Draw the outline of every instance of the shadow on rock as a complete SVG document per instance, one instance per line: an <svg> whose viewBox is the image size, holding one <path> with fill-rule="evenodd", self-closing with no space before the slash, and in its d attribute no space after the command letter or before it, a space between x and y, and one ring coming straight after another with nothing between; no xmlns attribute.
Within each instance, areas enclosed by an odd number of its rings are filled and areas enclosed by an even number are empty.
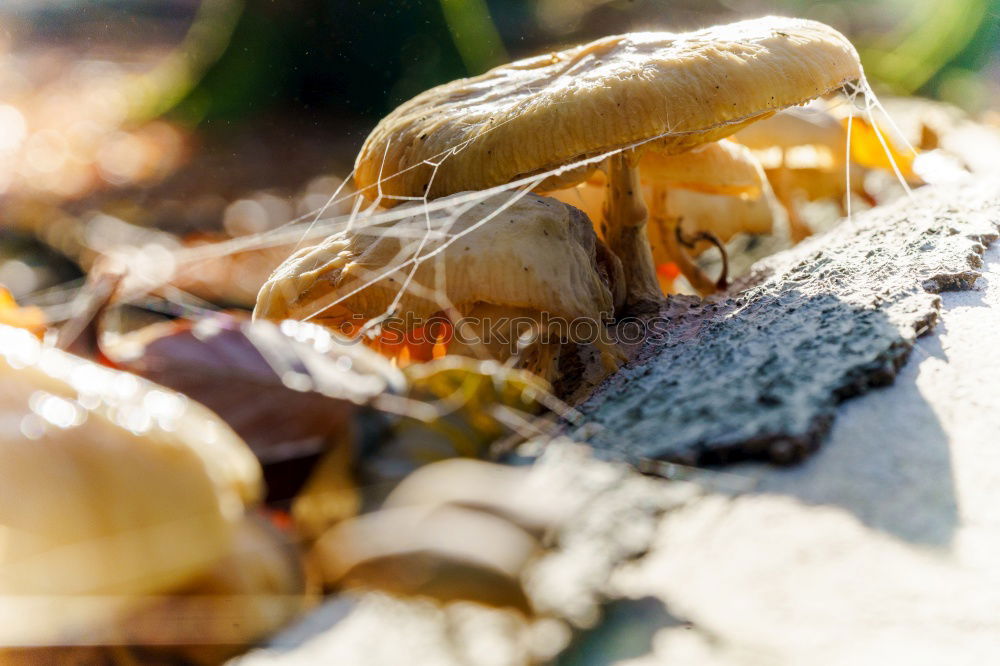
<svg viewBox="0 0 1000 666"><path fill-rule="evenodd" d="M918 331L926 331L936 319L936 296L920 290L887 307L865 307L828 293L811 294L792 289L694 308L698 316L689 315L672 301L658 315L668 319L663 335L582 407L589 423L585 430L591 444L629 460L655 459L708 467L748 460L764 460L785 464L802 461L830 436L829 450L797 467L781 470L761 469L758 492L790 494L810 504L832 504L848 509L866 524L912 542L946 546L958 521L947 439L933 411L917 389L915 364L902 373L903 381L892 395L877 394L845 408L880 411L864 421L878 426L862 431L847 426L831 429L839 403L850 397L893 382L910 354ZM932 339L920 355L945 354Z"/></svg>
<svg viewBox="0 0 1000 666"><path fill-rule="evenodd" d="M838 506L849 510L866 525L912 543L943 547L950 544L959 520L948 438L931 406L922 396L916 383L918 364L911 364L901 372L893 388L845 406L846 417L835 424L821 452L800 466L780 469L770 468L761 470L757 492L790 495L808 504Z"/></svg>

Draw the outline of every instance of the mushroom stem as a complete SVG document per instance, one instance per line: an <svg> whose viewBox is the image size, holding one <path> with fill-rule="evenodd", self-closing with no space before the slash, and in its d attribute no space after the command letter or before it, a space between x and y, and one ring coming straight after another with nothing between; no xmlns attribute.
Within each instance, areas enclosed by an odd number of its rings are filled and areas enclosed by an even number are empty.
<svg viewBox="0 0 1000 666"><path fill-rule="evenodd" d="M660 186L654 186L651 217L660 228L665 250L691 285L700 295L705 296L715 293L718 289L725 285L712 280L692 259L685 250L682 243L682 233L680 227L680 218L670 214L666 205L667 188ZM724 272L719 282L723 282L727 277L727 259L723 248Z"/></svg>
<svg viewBox="0 0 1000 666"><path fill-rule="evenodd" d="M621 260L626 284L626 305L633 305L644 301L657 302L663 299L659 286L646 230L648 215L643 198L637 163L639 159L630 151L624 151L608 158L606 194L604 204L604 236L610 249Z"/></svg>
<svg viewBox="0 0 1000 666"><path fill-rule="evenodd" d="M798 243L812 234L812 230L799 213L796 198L793 193L793 188L791 182L791 174L785 163L783 154L782 161L772 185L775 194L780 203L787 209L790 237L793 243Z"/></svg>

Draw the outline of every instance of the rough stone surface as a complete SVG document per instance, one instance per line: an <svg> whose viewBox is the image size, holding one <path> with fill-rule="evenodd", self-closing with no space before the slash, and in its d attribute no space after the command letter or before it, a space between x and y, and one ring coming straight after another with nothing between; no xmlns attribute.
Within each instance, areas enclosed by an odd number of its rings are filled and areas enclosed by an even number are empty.
<svg viewBox="0 0 1000 666"><path fill-rule="evenodd" d="M693 623L693 628L663 627L645 656L628 665L695 664L702 666L889 666L968 666L1000 663L1000 511L1000 344L1000 242L986 252L983 274L973 290L942 294L941 321L933 333L920 339L893 385L842 405L824 447L801 465L786 468L752 462L728 468L726 473L752 479L754 487L737 493L711 492L664 518L651 554L614 579L622 595L656 595L670 611Z"/></svg>
<svg viewBox="0 0 1000 666"><path fill-rule="evenodd" d="M606 599L607 582L617 566L645 555L654 537L661 515L685 505L700 494L701 488L693 483L679 481L670 483L638 474L621 464L607 464L593 459L580 447L568 446L564 441L557 440L543 445L544 450L532 470L539 484L549 489L556 488L574 509L571 518L558 528L551 537L554 548L525 573L526 590L537 612L566 619L575 627L588 626L599 620L601 603Z"/></svg>
<svg viewBox="0 0 1000 666"><path fill-rule="evenodd" d="M837 404L846 398L892 382L918 336L934 327L940 307L939 291L969 289L978 277L986 244L995 239L1000 218L1000 188L982 183L944 188L925 188L892 206L873 210L762 262L731 295L703 302L691 297L672 297L658 313L643 315L644 336L628 366L608 379L580 408L585 426L575 431L594 445L631 460L660 459L692 464L718 464L743 459L764 459L784 463L796 461L817 447L831 426ZM619 323L618 335L625 338L627 324Z"/></svg>

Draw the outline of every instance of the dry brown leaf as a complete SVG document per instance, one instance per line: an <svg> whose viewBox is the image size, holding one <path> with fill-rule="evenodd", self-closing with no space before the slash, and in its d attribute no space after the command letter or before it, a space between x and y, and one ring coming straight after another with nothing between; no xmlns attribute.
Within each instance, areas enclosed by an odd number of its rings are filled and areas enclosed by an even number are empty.
<svg viewBox="0 0 1000 666"><path fill-rule="evenodd" d="M375 412L364 407L383 393L402 393L407 382L386 360L362 346L341 341L320 327L294 322L278 325L268 322L250 322L245 316L221 314L196 321L180 320L146 327L106 347L105 352L121 367L176 390L211 408L245 439L264 466L270 501L292 498L329 442L350 442L359 418L381 419Z"/></svg>

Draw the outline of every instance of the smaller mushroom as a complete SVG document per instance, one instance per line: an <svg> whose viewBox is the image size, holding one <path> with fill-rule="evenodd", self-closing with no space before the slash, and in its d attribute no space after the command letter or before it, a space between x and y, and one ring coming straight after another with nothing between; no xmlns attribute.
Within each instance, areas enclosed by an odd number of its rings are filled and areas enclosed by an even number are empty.
<svg viewBox="0 0 1000 666"><path fill-rule="evenodd" d="M672 275L667 267L675 265L699 293L709 294L724 286L727 278L725 273L717 280L710 279L692 259L690 250L703 251L707 243L695 244L703 240L719 248L726 264L726 251L723 244L737 233L766 233L771 231L777 204L760 164L748 149L729 141L718 141L675 156L650 147L639 162L639 171L645 200L649 202L649 239L661 286L665 292L672 290ZM598 171L578 187L550 193L556 198L581 207L592 214L599 209L604 198L605 175Z"/></svg>
<svg viewBox="0 0 1000 666"><path fill-rule="evenodd" d="M847 184L848 136L848 117L834 112L822 100L806 106L786 109L765 120L747 127L733 135L733 139L752 149L761 161L777 197L788 211L792 240L799 241L812 233L812 229L800 212L801 201L834 200L846 212L846 196L856 195L873 207L877 202L865 187L865 175L868 169L894 170L894 165L909 183L919 182L912 170L913 157L897 149L887 133L856 114L850 120L850 185Z"/></svg>
<svg viewBox="0 0 1000 666"><path fill-rule="evenodd" d="M661 285L665 293L675 292L674 277L683 273L691 286L703 295L713 293L732 277L728 242L737 234L760 235L772 233L776 219L786 219L784 210L765 181L767 189L759 196L742 195L738 196L712 194L679 188L667 190L663 199L658 202L657 216L651 216L650 239ZM691 259L714 247L720 250L723 267L719 277L714 281L706 275L698 263L686 268L685 263L693 263ZM669 244L674 244L677 249L671 249Z"/></svg>
<svg viewBox="0 0 1000 666"><path fill-rule="evenodd" d="M452 459L429 464L410 474L392 490L379 510L343 522L331 528L317 542L312 554L326 584L381 589L397 594L423 596L445 601L460 599L491 605L511 607L531 615L533 608L524 585L533 562L580 507L580 498L538 468L514 467L465 459Z"/></svg>
<svg viewBox="0 0 1000 666"><path fill-rule="evenodd" d="M828 199L842 200L848 191L845 186L846 134L842 125L835 116L818 104L784 110L765 120L748 127L734 135L734 139L755 151L763 163L776 195L788 211L792 241L797 242L811 234L812 229L799 212L799 198L804 196L807 200ZM850 190L856 192L864 192L862 171L857 168L852 176Z"/></svg>
<svg viewBox="0 0 1000 666"><path fill-rule="evenodd" d="M315 545L311 558L319 565L323 581L329 585L381 589L397 595L428 597L442 601L468 600L499 607L510 607L529 614L533 611L521 585L521 573L540 549L540 544L529 532L506 519L474 508L444 503L438 505L410 506L385 509L340 523L324 534Z"/></svg>
<svg viewBox="0 0 1000 666"><path fill-rule="evenodd" d="M353 336L380 327L380 335L370 340L381 351L400 360L425 360L447 353L491 358L526 368L549 380L554 376L562 342L569 341L597 346L608 369L614 368L619 353L605 334L605 325L622 296L622 268L594 233L590 220L580 211L553 199L530 194L510 193L493 196L474 204L460 194L451 198L455 205L425 213L420 205L410 204L414 215L394 222L358 225L292 255L271 277L260 292L254 317L273 319L308 319Z"/></svg>

